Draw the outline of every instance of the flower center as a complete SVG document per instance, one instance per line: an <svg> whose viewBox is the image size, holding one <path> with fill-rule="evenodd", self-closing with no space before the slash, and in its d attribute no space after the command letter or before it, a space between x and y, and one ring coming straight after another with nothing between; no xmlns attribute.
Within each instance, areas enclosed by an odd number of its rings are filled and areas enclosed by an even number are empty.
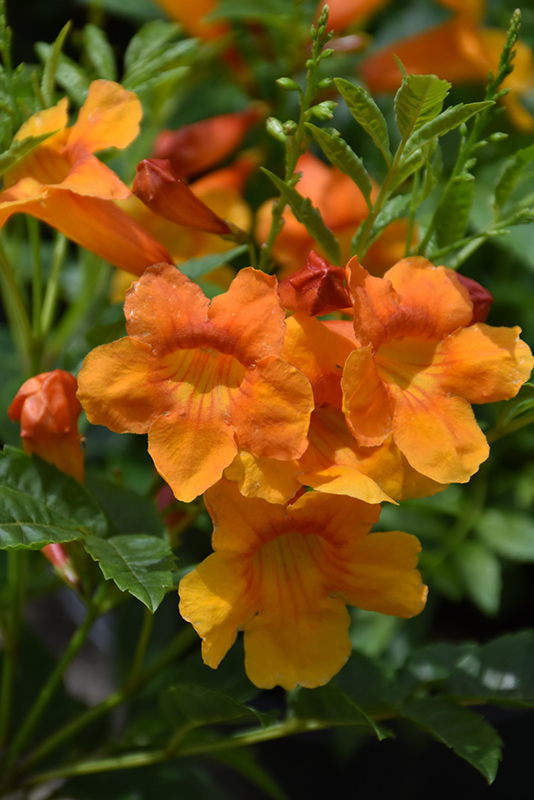
<svg viewBox="0 0 534 800"><path fill-rule="evenodd" d="M379 348L375 357L375 361L380 377L385 383L397 385L403 389L407 389L421 372L429 370L433 363L437 344L435 341L412 337L405 337L401 339L395 339L386 343Z"/></svg>

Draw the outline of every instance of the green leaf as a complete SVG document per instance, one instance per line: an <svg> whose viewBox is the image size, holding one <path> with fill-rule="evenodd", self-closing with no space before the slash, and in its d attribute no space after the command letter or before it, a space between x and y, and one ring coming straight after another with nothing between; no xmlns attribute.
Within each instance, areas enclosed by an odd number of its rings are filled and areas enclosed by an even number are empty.
<svg viewBox="0 0 534 800"><path fill-rule="evenodd" d="M174 557L168 544L162 540L148 534L133 534L129 535L117 535L106 540L91 536L83 541L86 550L99 565L106 579L112 579L121 591L128 592L144 603L151 612L155 611L163 599L167 590L173 587L172 571L174 567Z"/></svg>
<svg viewBox="0 0 534 800"><path fill-rule="evenodd" d="M212 753L211 757L231 768L246 778L261 790L265 795L273 800L290 800L289 796L278 783L265 767L261 765L250 748L242 748Z"/></svg>
<svg viewBox="0 0 534 800"><path fill-rule="evenodd" d="M370 178L361 160L352 150L345 140L338 135L337 131L332 133L328 130L319 128L307 122L306 126L330 162L351 178L361 191L369 208L372 208L371 196L372 186Z"/></svg>
<svg viewBox="0 0 534 800"><path fill-rule="evenodd" d="M296 190L270 171L262 167L261 169L272 181L291 208L297 220L304 225L312 237L320 244L328 258L334 264L339 265L341 259L339 243L332 232L325 224L318 209L314 207L309 199L302 196Z"/></svg>
<svg viewBox="0 0 534 800"><path fill-rule="evenodd" d="M474 180L472 175L466 173L451 181L450 181L440 201L435 217L435 229L437 245L441 247L457 242L465 236L469 222L470 213L474 198Z"/></svg>
<svg viewBox="0 0 534 800"><path fill-rule="evenodd" d="M326 686L313 689L305 689L300 687L289 693L288 698L294 714L298 719L317 722L329 726L345 726L354 727L362 730L362 732L375 734L380 741L390 735L388 731L374 722L359 706L334 684L330 683Z"/></svg>
<svg viewBox="0 0 534 800"><path fill-rule="evenodd" d="M195 280L217 268L222 265L230 262L247 251L247 246L243 245L220 253L214 253L199 258L191 259L179 265L179 270L192 280Z"/></svg>
<svg viewBox="0 0 534 800"><path fill-rule="evenodd" d="M287 4L286 0L264 0L260 3L255 0L219 0L215 8L206 18L207 21L225 20L260 20L264 23L279 26L284 26L292 15L292 8Z"/></svg>
<svg viewBox="0 0 534 800"><path fill-rule="evenodd" d="M83 28L82 35L85 53L87 58L93 67L98 77L106 80L117 81L117 68L113 49L108 40L106 35L100 28L93 24L89 23Z"/></svg>
<svg viewBox="0 0 534 800"><path fill-rule="evenodd" d="M394 177L391 182L391 191L393 191L403 184L406 179L425 165L430 165L432 158L437 147L437 140L433 140L423 147L414 151L408 158L403 159L394 173Z"/></svg>
<svg viewBox="0 0 534 800"><path fill-rule="evenodd" d="M470 540L462 543L455 552L455 561L464 586L468 595L478 608L486 614L495 615L499 609L502 584L501 577L501 569L499 559L481 543Z"/></svg>
<svg viewBox="0 0 534 800"><path fill-rule="evenodd" d="M442 643L434 644L418 648L410 653L404 667L409 672L415 677L420 684L425 684L441 682L449 678L459 662L468 654L476 650L476 644L467 642L458 644Z"/></svg>
<svg viewBox="0 0 534 800"><path fill-rule="evenodd" d="M162 703L166 714L172 714L173 723L177 728L186 725L192 727L226 723L232 724L245 722L256 724L261 724L264 728L273 722L273 715L260 713L223 693L192 684L186 684L178 686L171 687L162 695Z"/></svg>
<svg viewBox="0 0 534 800"><path fill-rule="evenodd" d="M476 533L486 546L501 556L520 562L534 562L534 521L531 516L497 509L487 509L482 515L476 525Z"/></svg>
<svg viewBox="0 0 534 800"><path fill-rule="evenodd" d="M370 657L361 652L352 652L348 661L335 678L335 682L348 698L355 703L361 709L371 709L375 711L385 707L388 688L388 683L386 674L377 658Z"/></svg>
<svg viewBox="0 0 534 800"><path fill-rule="evenodd" d="M458 127L476 114L494 104L491 100L466 104L460 104L448 108L435 118L424 124L415 131L409 138L403 152L403 157L407 157L415 150L423 146L433 139L442 136Z"/></svg>
<svg viewBox="0 0 534 800"><path fill-rule="evenodd" d="M165 529L163 522L159 515L153 498L144 496L138 492L123 486L110 483L97 475L88 475L86 479L86 485L89 490L107 516L112 527L111 534L122 533L132 534L137 533L149 534L159 538L163 538Z"/></svg>
<svg viewBox="0 0 534 800"><path fill-rule="evenodd" d="M534 144L526 148L518 150L507 161L495 189L493 200L493 206L497 211L501 209L510 197L515 187L521 178L525 168L533 162L534 158Z"/></svg>
<svg viewBox="0 0 534 800"><path fill-rule="evenodd" d="M411 74L403 77L402 82L394 101L396 122L401 135L405 138L438 116L441 111L443 103L449 92L451 85L448 81L442 80L433 75L415 75Z"/></svg>
<svg viewBox="0 0 534 800"><path fill-rule="evenodd" d="M90 83L90 78L84 70L74 61L61 53L58 60L57 70L55 76L56 83L64 89L69 97L76 105L81 106L85 101ZM35 44L35 49L41 61L46 61L50 52L51 46L43 42L39 42Z"/></svg>
<svg viewBox="0 0 534 800"><path fill-rule="evenodd" d="M520 633L503 636L462 657L446 684L446 691L457 698L474 698L478 700L530 707L534 707L534 631L525 631Z"/></svg>
<svg viewBox="0 0 534 800"><path fill-rule="evenodd" d="M409 720L444 744L482 773L490 784L495 778L501 756L501 741L496 731L481 717L468 709L456 706L449 701L439 697L423 699L413 699L404 702L398 709L402 717Z"/></svg>
<svg viewBox="0 0 534 800"><path fill-rule="evenodd" d="M386 202L376 218L366 244L366 250L371 246L392 221L399 218L405 217L409 209L412 197L409 193L402 195L397 195ZM360 239L363 229L361 225L355 235L352 241L352 254L361 254L359 250Z"/></svg>
<svg viewBox="0 0 534 800"><path fill-rule="evenodd" d="M524 417L528 417L534 413L534 384L530 383L526 383L521 388L516 397L503 403L497 420L496 429L501 429L505 428Z"/></svg>
<svg viewBox="0 0 534 800"><path fill-rule="evenodd" d="M4 174L5 172L16 164L42 142L54 134L54 130L37 136L30 136L20 140L13 141L11 147L0 155L0 175Z"/></svg>
<svg viewBox="0 0 534 800"><path fill-rule="evenodd" d="M71 28L71 21L68 21L63 27L54 43L48 49L46 57L44 61L43 73L41 83L41 90L43 98L47 107L52 106L53 104L54 89L59 61L64 42Z"/></svg>
<svg viewBox="0 0 534 800"><path fill-rule="evenodd" d="M387 123L381 111L370 94L362 88L355 86L347 80L338 78L334 81L338 90L344 99L351 114L356 121L366 130L382 153L388 165L391 161L391 156Z"/></svg>
<svg viewBox="0 0 534 800"><path fill-rule="evenodd" d="M47 544L81 540L87 532L99 536L106 534L107 522L102 512L88 493L76 480L36 457L31 458L21 451L6 446L0 456L0 549L40 549Z"/></svg>
<svg viewBox="0 0 534 800"><path fill-rule="evenodd" d="M189 70L189 65L181 62L187 61L197 48L197 39L188 39L164 46L160 50L152 52L150 56L141 58L126 72L122 82L125 88L139 92L171 78L183 77Z"/></svg>
<svg viewBox="0 0 534 800"><path fill-rule="evenodd" d="M136 34L130 41L124 55L124 69L126 75L130 69L135 68L136 63L149 61L153 54L166 44L181 31L177 24L158 19L147 22Z"/></svg>

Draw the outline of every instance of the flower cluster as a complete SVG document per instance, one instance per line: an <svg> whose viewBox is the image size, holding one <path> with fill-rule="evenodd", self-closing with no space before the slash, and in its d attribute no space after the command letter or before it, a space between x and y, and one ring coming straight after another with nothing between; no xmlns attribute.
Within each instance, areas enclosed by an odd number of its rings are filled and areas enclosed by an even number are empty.
<svg viewBox="0 0 534 800"><path fill-rule="evenodd" d="M227 292L209 301L198 287L168 263L151 266L126 294L125 313L128 336L90 352L79 375L79 398L90 421L118 432L148 433L149 451L156 467L180 501L190 501L203 492L214 525L213 554L181 582L181 611L202 637L205 663L216 667L234 641L238 630L245 630L246 672L259 687L324 685L342 666L349 654L347 603L399 617L411 617L423 609L427 591L416 568L417 540L404 532L368 533L379 517L379 503L434 494L452 482L466 482L488 456L488 445L470 406L513 397L530 374L534 361L517 328L495 328L484 323L490 304L482 287L420 257L401 259L380 278L372 276L353 257L343 272L314 254L305 268L286 283L251 268L241 270ZM328 321L313 315L342 308L344 318ZM286 321L283 301L293 313Z"/></svg>

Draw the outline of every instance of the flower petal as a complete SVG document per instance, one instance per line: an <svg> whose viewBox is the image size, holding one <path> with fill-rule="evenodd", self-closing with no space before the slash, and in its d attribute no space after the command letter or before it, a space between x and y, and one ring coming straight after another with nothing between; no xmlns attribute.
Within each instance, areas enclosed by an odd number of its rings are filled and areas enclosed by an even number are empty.
<svg viewBox="0 0 534 800"><path fill-rule="evenodd" d="M63 129L67 126L68 120L68 99L64 96L56 105L38 112L25 121L19 129L14 137L14 141L19 141L31 136L35 137L47 133L52 133Z"/></svg>
<svg viewBox="0 0 534 800"><path fill-rule="evenodd" d="M269 458L257 458L245 450L240 450L232 463L223 473L228 480L237 482L241 494L248 498L260 498L274 504L282 504L288 502L297 492L301 488L301 484L297 478L301 471L295 461L285 461Z"/></svg>
<svg viewBox="0 0 534 800"><path fill-rule="evenodd" d="M154 360L147 345L126 337L116 341L96 348L87 355L78 377L78 397L91 423L103 425L116 432L146 433L152 423L159 415L168 411L171 405L171 398L170 394L154 369Z"/></svg>
<svg viewBox="0 0 534 800"><path fill-rule="evenodd" d="M392 431L393 407L389 393L379 374L369 345L355 350L348 357L344 368L341 384L343 391L343 409L349 426L354 436L359 444L366 447L380 445Z"/></svg>
<svg viewBox="0 0 534 800"><path fill-rule="evenodd" d="M91 81L86 99L79 113L77 121L69 132L68 146L76 152L90 153L110 147L125 148L137 136L142 115L141 104L135 93L125 90L120 84L105 80Z"/></svg>

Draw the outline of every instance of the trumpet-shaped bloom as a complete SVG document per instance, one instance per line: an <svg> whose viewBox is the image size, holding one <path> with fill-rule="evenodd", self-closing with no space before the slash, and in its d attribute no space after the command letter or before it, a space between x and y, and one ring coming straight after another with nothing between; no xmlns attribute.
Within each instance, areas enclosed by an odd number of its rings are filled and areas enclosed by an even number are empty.
<svg viewBox="0 0 534 800"><path fill-rule="evenodd" d="M287 690L299 685L312 688L325 684L341 669L351 652L348 630L350 619L345 604L406 618L419 614L424 607L427 591L416 568L419 543L415 537L401 532L368 533L379 516L379 508L350 498L307 493L290 506L270 504L261 499L244 499L234 485L223 480L206 493L206 505L214 523L213 546L215 552L180 582L180 612L195 628L201 639L204 662L215 669L234 642L239 630L244 630L245 666L249 679L260 688L271 688L278 684Z"/></svg>
<svg viewBox="0 0 534 800"><path fill-rule="evenodd" d="M81 483L84 475L84 464L78 429L78 418L82 409L76 396L77 382L73 375L65 371L57 369L51 372L39 374L27 380L20 388L8 409L9 419L20 422L23 447L28 454L35 453L41 458L55 465L62 471L75 477Z"/></svg>
<svg viewBox="0 0 534 800"><path fill-rule="evenodd" d="M188 33L207 41L214 40L228 31L228 26L223 22L217 22L211 23L203 19L210 14L215 8L217 0L198 0L192 3L187 0L157 0L158 4L168 13L170 17L181 23Z"/></svg>
<svg viewBox="0 0 534 800"><path fill-rule="evenodd" d="M364 60L360 66L361 74L372 92L388 92L397 90L402 78L395 56L400 59L408 73L423 74L434 74L454 84L475 82L485 84L490 70L496 74L502 49L506 40L507 33L503 30L485 27L481 24L485 4L479 0L439 0L455 13L450 20L380 49ZM534 119L521 103L520 97L534 89L534 53L524 42L517 42L514 69L502 85L510 90L503 100L513 123L520 129L526 132L534 131Z"/></svg>
<svg viewBox="0 0 534 800"><path fill-rule="evenodd" d="M130 197L130 191L117 175L94 156L94 152L109 147L125 148L138 133L142 110L136 95L109 81L97 80L90 85L87 98L79 113L78 120L71 128L67 128L67 101L64 97L55 107L36 113L17 132L16 141L46 133L52 134L4 174L5 189L0 194L0 227L13 213L23 212L36 217L60 231L76 243L94 252L111 263L138 275L149 265L162 260L171 260L165 248L146 230L116 205L114 201Z"/></svg>
<svg viewBox="0 0 534 800"><path fill-rule="evenodd" d="M303 453L313 400L310 384L298 370L280 358L285 332L284 313L276 294L276 279L250 268L240 271L226 294L218 296L210 303L199 287L170 265L163 264L150 267L126 295L125 312L128 336L90 352L79 375L79 397L90 421L118 432L148 433L149 451L157 468L179 500L190 501L218 480L241 447L258 456L288 460Z"/></svg>
<svg viewBox="0 0 534 800"><path fill-rule="evenodd" d="M307 151L297 162L297 171L303 174L296 188L302 196L308 197L321 214L325 223L335 235L341 246L341 264L349 259L352 239L361 222L367 217L368 208L362 193L349 177L333 166L329 166ZM282 267L280 277L285 278L304 266L308 254L312 249L323 256L321 247L308 232L304 225L297 221L292 211L287 206L283 213L284 225L272 248L273 257ZM381 274L393 263L404 255L407 229L405 220L398 220L387 228L366 254L365 263L374 274ZM272 201L267 201L259 208L257 216L256 239L260 242L267 241L272 219ZM378 192L376 186L373 190L373 200Z"/></svg>
<svg viewBox="0 0 534 800"><path fill-rule="evenodd" d="M529 347L519 338L520 328L495 328L482 323L473 323L473 302L468 291L452 270L434 266L422 257L401 260L381 278L374 278L353 258L349 264L350 288L354 297L354 328L359 345L346 360L342 380L344 413L359 445L370 447L383 444L390 436L414 469L440 483L466 482L489 454L487 442L477 423L470 405L512 398L528 378L534 363Z"/></svg>

